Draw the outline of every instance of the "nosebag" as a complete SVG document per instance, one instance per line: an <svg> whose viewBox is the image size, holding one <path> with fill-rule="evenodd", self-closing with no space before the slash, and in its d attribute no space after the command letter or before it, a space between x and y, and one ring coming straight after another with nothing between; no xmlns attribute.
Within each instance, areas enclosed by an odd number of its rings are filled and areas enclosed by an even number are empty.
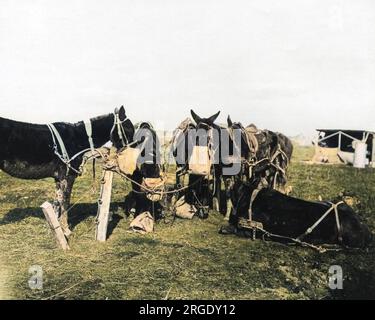
<svg viewBox="0 0 375 320"><path fill-rule="evenodd" d="M175 209L176 209L175 213L177 217L184 219L192 219L195 214L196 214L197 210L197 208L193 205L188 204L185 200L185 197L183 196L176 202Z"/></svg>
<svg viewBox="0 0 375 320"><path fill-rule="evenodd" d="M150 233L154 231L154 220L150 212L144 212L136 217L131 223L129 228L130 232L133 232L143 234Z"/></svg>

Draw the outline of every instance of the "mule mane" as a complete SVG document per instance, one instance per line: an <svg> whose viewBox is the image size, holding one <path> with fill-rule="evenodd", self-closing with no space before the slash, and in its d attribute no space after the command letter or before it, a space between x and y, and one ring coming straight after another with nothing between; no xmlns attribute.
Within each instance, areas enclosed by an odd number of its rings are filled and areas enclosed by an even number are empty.
<svg viewBox="0 0 375 320"><path fill-rule="evenodd" d="M38 127L43 127L47 125L45 124L39 123L35 123L19 121L5 118L0 117L0 124L4 124L3 123L14 126L23 127L31 127L29 126ZM63 124L67 124L72 125L72 123L64 122L57 122ZM79 122L78 122L74 124L79 124Z"/></svg>
<svg viewBox="0 0 375 320"><path fill-rule="evenodd" d="M45 126L48 124L46 123L36 123L20 121L6 118L0 117L0 123L4 122L6 123L24 127L27 126ZM77 126L81 125L84 120L79 120L81 121L74 122L60 121L56 121L52 123L56 123L64 125L72 125ZM110 112L109 114L99 116L91 118L89 119L92 121L103 120L110 116L111 116Z"/></svg>
<svg viewBox="0 0 375 320"><path fill-rule="evenodd" d="M102 120L108 118L108 117L114 115L111 113L109 113L105 115L102 115L91 118L89 119L92 121Z"/></svg>
<svg viewBox="0 0 375 320"><path fill-rule="evenodd" d="M139 122L134 125L135 130L136 129L148 129L152 131L154 131L154 129L153 125L149 122Z"/></svg>

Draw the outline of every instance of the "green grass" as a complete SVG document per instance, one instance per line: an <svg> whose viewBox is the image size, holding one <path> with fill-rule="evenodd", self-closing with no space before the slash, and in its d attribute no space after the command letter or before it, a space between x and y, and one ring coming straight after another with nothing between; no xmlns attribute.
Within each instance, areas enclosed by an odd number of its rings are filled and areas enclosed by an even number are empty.
<svg viewBox="0 0 375 320"><path fill-rule="evenodd" d="M72 203L78 202L77 206L73 208L70 215L74 233L70 241L71 250L64 253L57 246L39 208L44 201L53 199L54 189L52 180L26 181L12 178L1 172L0 177L0 298L57 299L281 299L375 298L375 264L374 249L319 253L307 248L291 247L275 243L218 235L218 228L225 223L219 214L213 212L207 220L176 220L174 224L162 222L157 224L155 232L147 235L130 234L127 230L130 222L118 206L129 190L129 185L116 177L114 184L113 201L114 218L111 224L111 233L107 243L97 243L94 238L97 193L91 194L91 178L88 174L78 179L75 186ZM374 169L359 170L344 166L309 165L299 161L311 158L312 148L297 148L289 170L289 183L293 188L292 195L310 200L335 198L343 193L349 193L359 200L355 207L374 233L375 229L375 196ZM334 264L342 265L344 274L344 290L332 291L327 286L328 268ZM41 265L44 273L43 290L35 291L28 288L28 268L33 265Z"/></svg>

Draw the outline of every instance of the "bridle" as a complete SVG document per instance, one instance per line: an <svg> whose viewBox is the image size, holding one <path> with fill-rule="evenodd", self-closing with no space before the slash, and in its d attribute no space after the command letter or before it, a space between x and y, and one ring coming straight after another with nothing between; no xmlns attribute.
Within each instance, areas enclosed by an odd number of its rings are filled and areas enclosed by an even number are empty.
<svg viewBox="0 0 375 320"><path fill-rule="evenodd" d="M122 125L124 122L129 121L129 118L126 116L124 120L120 120L118 112L114 112L114 123L112 128L110 132L110 137L112 137L114 131L117 130L117 131L122 147L126 147L130 145L124 129Z"/></svg>

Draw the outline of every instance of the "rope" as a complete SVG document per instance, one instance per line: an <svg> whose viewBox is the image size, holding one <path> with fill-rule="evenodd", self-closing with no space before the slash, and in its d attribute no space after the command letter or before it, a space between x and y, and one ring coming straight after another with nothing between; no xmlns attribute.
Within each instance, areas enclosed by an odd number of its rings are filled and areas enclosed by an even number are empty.
<svg viewBox="0 0 375 320"><path fill-rule="evenodd" d="M160 194L165 195L169 194L173 194L178 193L200 182L203 177L199 179L193 183L188 185L187 186L172 190L168 191L160 191L148 188L145 186L139 183L133 179L119 171L119 169L117 168L113 170L111 170L115 172L125 179L133 183L146 191L144 192L139 192L134 191L137 193L143 193ZM108 170L110 169L105 169Z"/></svg>
<svg viewBox="0 0 375 320"><path fill-rule="evenodd" d="M333 250L337 251L339 249L331 249L325 248L321 246L317 246L300 240L300 239L291 237L274 234L270 232L269 232L262 228L258 226L255 226L254 228L264 233L263 238L263 239L265 242L264 235L266 235L270 237L278 238L291 241L302 246L310 247L311 248L318 251L319 253L323 253L329 251L333 251Z"/></svg>
<svg viewBox="0 0 375 320"><path fill-rule="evenodd" d="M275 174L275 178L274 185L275 187L275 183L278 172L282 172L281 173L285 178L286 174L286 171L278 165L275 161L278 155L280 155L284 156L288 164L289 160L287 156L283 150L282 151L280 145L278 145L278 148L271 158L269 157L265 157L255 162L254 163L252 158L252 160L244 159L243 157L242 162L243 162L248 165L249 169L249 177L251 178L253 174L253 168L265 161L267 161L270 166L274 167L277 171Z"/></svg>

